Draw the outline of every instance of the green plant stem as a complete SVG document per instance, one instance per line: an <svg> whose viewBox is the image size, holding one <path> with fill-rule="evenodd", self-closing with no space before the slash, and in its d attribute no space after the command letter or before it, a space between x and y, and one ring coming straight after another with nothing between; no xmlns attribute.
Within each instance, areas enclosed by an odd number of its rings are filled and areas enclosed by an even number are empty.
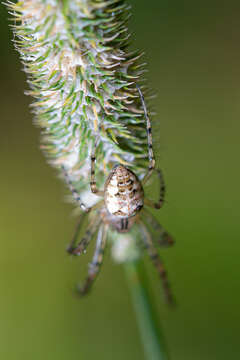
<svg viewBox="0 0 240 360"><path fill-rule="evenodd" d="M169 360L169 357L167 353L167 350L162 331L161 330L158 319L158 314L157 314L153 304L153 299L149 287L144 266L142 259L141 261L130 262L125 264L125 267L133 302L141 336L142 342L144 348L145 356L147 360Z"/></svg>

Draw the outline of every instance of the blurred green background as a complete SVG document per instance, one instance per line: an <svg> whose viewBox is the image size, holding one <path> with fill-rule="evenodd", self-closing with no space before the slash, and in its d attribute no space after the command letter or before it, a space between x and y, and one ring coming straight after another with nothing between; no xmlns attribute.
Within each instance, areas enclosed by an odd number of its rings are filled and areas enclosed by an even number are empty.
<svg viewBox="0 0 240 360"><path fill-rule="evenodd" d="M178 304L177 310L170 311L162 301L159 280L150 262L146 259L147 270L154 290L156 303L171 355L172 360L239 359L240 302L239 267L240 236L239 211L240 196L239 192L240 72L240 42L239 1L203 1L131 0L133 15L130 22L134 46L145 50L149 70L148 77L150 84L159 92L155 103L161 130L155 125L154 137L161 165L164 170L167 183L167 204L159 214L162 224L176 237L176 247L162 251ZM101 274L90 296L80 301L72 295L72 287L85 272L89 255L75 261L66 255L65 248L71 237L76 220L71 216L72 206L63 203L64 186L55 178L55 171L48 166L39 148L39 129L34 128L28 106L31 100L22 93L27 86L17 54L13 49L7 11L1 4L1 88L1 130L0 137L1 191L0 222L1 241L0 262L0 358L8 360L29 359L65 359L144 360L143 353L123 269L113 262L108 251Z"/></svg>

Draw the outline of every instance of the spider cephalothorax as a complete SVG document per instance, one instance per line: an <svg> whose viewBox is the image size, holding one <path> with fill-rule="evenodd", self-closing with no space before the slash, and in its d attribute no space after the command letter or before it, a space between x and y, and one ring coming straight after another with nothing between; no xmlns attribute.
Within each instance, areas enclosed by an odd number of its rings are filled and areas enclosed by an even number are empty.
<svg viewBox="0 0 240 360"><path fill-rule="evenodd" d="M91 220L86 230L85 236L76 244L77 237L81 223L81 219L78 225L72 241L68 248L68 252L73 255L79 255L85 251L90 241L94 236L98 228L96 247L93 259L90 265L87 278L83 286L78 290L82 295L87 293L96 277L100 269L103 258L103 254L106 243L107 231L109 227L120 233L128 232L135 223L139 225L141 234L145 247L158 271L161 278L166 298L170 304L173 300L163 264L155 246L155 242L162 246L169 246L173 244L172 238L162 227L145 207L148 206L160 209L164 201L165 187L161 171L155 168L155 161L152 146L152 141L151 124L147 112L143 96L139 87L137 87L142 101L147 127L149 166L148 171L141 182L133 171L122 165L118 164L112 169L105 182L104 190L99 190L96 185L95 173L96 151L96 143L93 149L91 157L91 176L90 185L92 193L104 198L92 207L88 207L82 202L78 193L74 188L65 171L65 176L68 184L74 196L76 201L78 201L81 208L86 213L95 210L96 214ZM151 175L154 169L157 173L160 181L160 194L158 202L154 202L144 197L143 185L147 182ZM158 234L153 239L147 229L146 224L151 226Z"/></svg>

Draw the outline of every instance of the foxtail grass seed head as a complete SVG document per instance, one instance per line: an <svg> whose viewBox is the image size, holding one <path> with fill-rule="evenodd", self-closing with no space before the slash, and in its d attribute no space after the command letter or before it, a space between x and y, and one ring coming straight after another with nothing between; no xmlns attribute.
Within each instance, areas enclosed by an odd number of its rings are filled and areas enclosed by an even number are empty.
<svg viewBox="0 0 240 360"><path fill-rule="evenodd" d="M147 211L145 205L159 209L163 204L165 188L161 172L157 170L160 182L160 197L158 202L154 203L144 198L143 185L147 182L155 168L155 160L153 151L151 126L142 92L147 90L142 86L144 67L140 62L141 52L129 50L129 36L127 25L130 9L125 0L23 0L16 3L7 0L7 6L13 18L14 44L19 53L28 81L29 89L26 93L35 99L31 105L35 124L41 128L42 136L41 147L51 165L58 169L83 212L90 213L86 233L76 246L76 242L81 223L78 226L72 242L67 249L70 254L77 255L84 253L91 239L97 234L95 253L88 272L88 276L80 292L86 294L100 269L107 237L107 233L115 233L113 237L113 256L119 262L136 260L140 256L141 250L136 239L141 235L145 246L162 279L166 296L171 297L163 268L144 220L146 218L166 234ZM104 200L97 202L101 196Z"/></svg>
<svg viewBox="0 0 240 360"><path fill-rule="evenodd" d="M104 172L105 176L116 161L129 166L140 175L146 165L146 135L144 127L144 120L135 84L143 70L139 60L141 54L137 51L131 53L128 49L129 36L126 25L129 15L130 8L123 0L109 0L105 1L93 0L24 0L16 3L6 2L14 20L15 47L19 52L27 76L30 89L26 93L35 99L31 106L35 124L42 128L42 149L53 166L58 167L64 166L72 180L79 190L87 188L90 168L89 156L95 138L99 137L101 141L98 151L97 176L100 182Z"/></svg>

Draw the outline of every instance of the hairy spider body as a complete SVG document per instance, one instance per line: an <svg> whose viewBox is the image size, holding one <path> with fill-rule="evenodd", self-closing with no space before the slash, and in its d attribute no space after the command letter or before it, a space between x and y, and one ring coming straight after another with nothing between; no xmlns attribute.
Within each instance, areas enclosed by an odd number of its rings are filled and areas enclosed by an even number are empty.
<svg viewBox="0 0 240 360"><path fill-rule="evenodd" d="M116 165L110 173L106 181L104 191L104 200L106 208L110 214L114 215L118 218L128 218L135 215L143 206L144 200L144 192L141 183L133 172L124 166L122 165Z"/></svg>
<svg viewBox="0 0 240 360"><path fill-rule="evenodd" d="M173 303L173 298L171 293L164 266L156 248L155 244L166 247L173 245L174 242L172 238L162 227L152 215L144 206L149 206L159 210L162 206L164 201L165 187L162 173L159 169L155 169L155 161L152 146L152 139L151 124L147 112L143 96L139 87L137 86L138 91L141 99L146 120L149 164L148 171L141 182L133 172L121 164L114 166L107 178L105 184L103 192L97 188L95 179L96 143L92 150L91 161L91 174L90 185L92 193L104 198L92 207L88 207L82 202L78 193L72 184L65 169L63 168L66 180L70 188L75 199L79 204L80 208L86 213L96 210L96 214L92 217L84 236L76 245L77 238L82 222L82 217L77 225L76 231L73 237L72 241L67 250L71 255L79 255L85 252L91 240L97 232L96 247L92 261L89 265L88 275L83 286L79 288L79 293L83 295L89 291L100 270L103 259L103 255L107 237L107 230L110 227L119 233L124 233L129 232L134 224L138 224L144 245L161 278L165 296L168 303ZM160 183L160 193L158 202L154 202L144 197L143 185L147 182L154 170L157 172ZM150 225L155 234L152 238L147 229Z"/></svg>

